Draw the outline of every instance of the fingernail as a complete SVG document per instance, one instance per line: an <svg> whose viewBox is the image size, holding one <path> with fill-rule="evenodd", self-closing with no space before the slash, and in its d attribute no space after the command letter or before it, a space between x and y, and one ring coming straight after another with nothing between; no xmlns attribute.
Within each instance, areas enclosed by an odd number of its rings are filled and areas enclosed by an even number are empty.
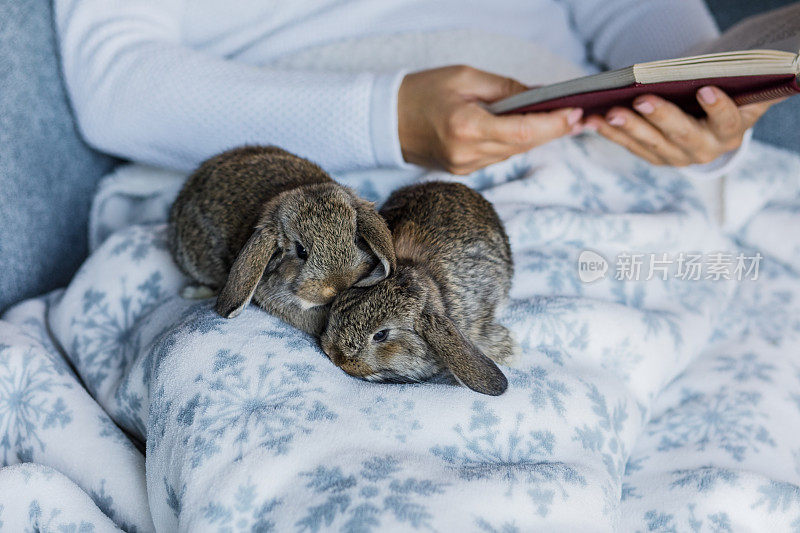
<svg viewBox="0 0 800 533"><path fill-rule="evenodd" d="M579 122L583 115L583 111L581 108L577 108L570 111L567 116L567 122L569 126L574 126Z"/></svg>
<svg viewBox="0 0 800 533"><path fill-rule="evenodd" d="M651 102L645 101L641 101L634 104L634 109L643 114L649 114L655 111L655 106Z"/></svg>
<svg viewBox="0 0 800 533"><path fill-rule="evenodd" d="M702 101L707 104L710 105L714 104L717 100L715 92L711 87L704 87L697 91Z"/></svg>
<svg viewBox="0 0 800 533"><path fill-rule="evenodd" d="M583 126L584 131L594 132L598 132L598 128L596 124L592 123L588 123Z"/></svg>
<svg viewBox="0 0 800 533"><path fill-rule="evenodd" d="M610 125L615 126L621 126L625 124L626 120L624 116L616 114L608 116L607 115L607 120Z"/></svg>

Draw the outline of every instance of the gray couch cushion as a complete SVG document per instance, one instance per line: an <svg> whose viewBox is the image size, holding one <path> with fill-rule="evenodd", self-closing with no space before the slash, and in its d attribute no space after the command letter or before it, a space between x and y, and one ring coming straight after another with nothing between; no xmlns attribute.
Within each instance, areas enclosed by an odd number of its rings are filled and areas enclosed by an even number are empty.
<svg viewBox="0 0 800 533"><path fill-rule="evenodd" d="M4 0L0 2L0 153L0 311L19 300L65 285L86 255L88 209L97 180L115 166L115 160L92 150L82 141L75 127L59 73L50 2L44 0L26 1Z"/></svg>

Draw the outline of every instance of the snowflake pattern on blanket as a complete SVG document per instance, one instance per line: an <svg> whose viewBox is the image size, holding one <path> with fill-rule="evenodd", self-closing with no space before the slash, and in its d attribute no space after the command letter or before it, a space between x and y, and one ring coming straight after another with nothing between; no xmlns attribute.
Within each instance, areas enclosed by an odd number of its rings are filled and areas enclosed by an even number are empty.
<svg viewBox="0 0 800 533"><path fill-rule="evenodd" d="M0 495L0 524L10 529L241 531L454 531L518 532L536 530L644 531L735 531L769 523L783 530L800 530L800 448L793 429L800 426L800 364L791 357L800 348L798 237L775 230L797 215L800 158L756 144L727 186L731 206L748 196L761 206L724 232L708 217L690 181L674 170L649 167L593 137L562 140L463 178L431 172L418 179L461 180L479 190L496 206L511 239L516 269L510 300L498 318L511 329L520 347L517 361L505 368L510 390L496 398L481 397L462 387L440 384L372 384L353 379L332 366L311 338L251 305L232 321L215 315L212 301L185 301L177 295L185 280L170 259L161 222L114 227L114 219L97 221L105 238L64 292L10 310L0 328L0 452L0 482L13 489ZM604 279L585 284L578 276L577 257L586 248L611 261L621 253L760 250L764 276L754 283L674 280L619 281L611 270ZM340 176L341 181L377 201L414 178L377 172ZM179 176L159 194L137 191L134 202L153 202L152 215L181 184ZM780 203L768 200L780 189Z"/></svg>

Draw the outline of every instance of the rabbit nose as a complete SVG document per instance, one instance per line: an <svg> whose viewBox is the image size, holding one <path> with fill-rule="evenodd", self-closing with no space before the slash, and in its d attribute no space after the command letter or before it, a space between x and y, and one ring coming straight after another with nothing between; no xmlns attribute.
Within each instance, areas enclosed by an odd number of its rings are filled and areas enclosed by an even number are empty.
<svg viewBox="0 0 800 533"><path fill-rule="evenodd" d="M320 290L320 294L325 298L328 299L332 299L335 295L336 297L337 292L336 288L332 286L325 286Z"/></svg>

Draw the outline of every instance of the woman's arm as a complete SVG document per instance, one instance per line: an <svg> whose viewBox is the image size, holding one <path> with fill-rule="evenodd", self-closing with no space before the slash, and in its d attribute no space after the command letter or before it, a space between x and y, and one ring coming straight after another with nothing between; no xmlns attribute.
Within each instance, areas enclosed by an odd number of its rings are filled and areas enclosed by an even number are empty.
<svg viewBox="0 0 800 533"><path fill-rule="evenodd" d="M247 143L276 144L315 161L332 171L403 164L397 133L397 92L403 77L401 72L345 74L268 70L217 58L188 48L180 42L183 0L54 0L65 80L81 131L89 143L103 151L140 162L186 170L193 168L203 159L231 147Z"/></svg>

